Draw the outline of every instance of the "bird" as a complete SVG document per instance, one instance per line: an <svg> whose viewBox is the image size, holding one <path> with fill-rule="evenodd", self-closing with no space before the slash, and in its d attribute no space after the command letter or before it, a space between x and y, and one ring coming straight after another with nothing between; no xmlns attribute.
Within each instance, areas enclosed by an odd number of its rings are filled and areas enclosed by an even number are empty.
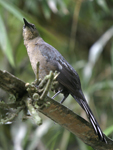
<svg viewBox="0 0 113 150"><path fill-rule="evenodd" d="M39 70L39 78L43 79L46 75L48 75L50 71L56 72L55 71L59 72L59 74L56 79L58 81L59 85L56 93L53 97L53 98L57 96L58 94L62 93L64 96L61 102L62 103L64 102L69 95L70 94L78 103L86 113L87 116L95 132L95 134L97 134L99 139L104 142L107 143L107 141L99 125L90 108L82 91L81 84L78 73L75 70L57 50L52 46L44 41L39 34L39 33L34 24L30 23L24 18L23 17L24 23L23 30L23 34L24 44L27 50L28 55L31 63L32 68L36 76L37 71L37 67L36 66L38 61L40 63Z"/></svg>

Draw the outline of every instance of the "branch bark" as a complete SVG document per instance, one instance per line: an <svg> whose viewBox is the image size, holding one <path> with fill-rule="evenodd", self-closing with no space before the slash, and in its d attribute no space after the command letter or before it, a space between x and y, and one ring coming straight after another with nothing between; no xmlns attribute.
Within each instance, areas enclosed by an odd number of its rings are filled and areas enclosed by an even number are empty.
<svg viewBox="0 0 113 150"><path fill-rule="evenodd" d="M25 82L24 82L8 72L4 70L5 71L0 70L0 88L1 88L6 91L12 94L17 98L18 96L20 98L26 93Z"/></svg>
<svg viewBox="0 0 113 150"><path fill-rule="evenodd" d="M56 101L47 96L46 97L44 100L40 100L42 101L50 103L48 107L44 107L40 108L39 106L38 112L39 111L65 128L81 139L82 141L88 145L90 145L93 149L98 150L112 150L113 148L113 141L107 137L106 138L108 144L106 144L98 139L98 136L95 134L93 129L89 122L88 122L82 118L66 107L62 105ZM29 96L27 93L25 86L25 82L24 82L6 71L1 71L0 69L0 88L1 88L10 93L16 96L20 100L24 98L24 96L27 100ZM25 99L24 101L26 101Z"/></svg>

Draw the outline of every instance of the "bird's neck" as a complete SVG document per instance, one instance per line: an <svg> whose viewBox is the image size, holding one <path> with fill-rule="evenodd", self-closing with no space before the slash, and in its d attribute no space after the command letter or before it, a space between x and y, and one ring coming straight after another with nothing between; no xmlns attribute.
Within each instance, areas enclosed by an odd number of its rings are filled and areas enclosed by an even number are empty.
<svg viewBox="0 0 113 150"><path fill-rule="evenodd" d="M24 44L26 47L27 48L29 44L30 46L32 44L33 45L37 43L39 41L43 39L41 37L37 37L29 40L28 39L24 39Z"/></svg>

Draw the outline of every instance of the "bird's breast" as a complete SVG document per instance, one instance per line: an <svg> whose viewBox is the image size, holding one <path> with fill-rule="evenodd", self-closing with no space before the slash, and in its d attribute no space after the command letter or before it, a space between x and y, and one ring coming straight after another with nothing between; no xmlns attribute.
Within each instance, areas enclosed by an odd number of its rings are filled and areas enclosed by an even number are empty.
<svg viewBox="0 0 113 150"><path fill-rule="evenodd" d="M39 68L39 78L43 79L48 73L49 75L50 70L55 71L56 68L55 68L53 64L51 64L49 60L48 60L46 56L42 55L41 50L40 52L40 47L37 45L30 45L26 47L27 49L28 54L31 64L33 70L36 76L37 70L37 65L38 61L40 63Z"/></svg>

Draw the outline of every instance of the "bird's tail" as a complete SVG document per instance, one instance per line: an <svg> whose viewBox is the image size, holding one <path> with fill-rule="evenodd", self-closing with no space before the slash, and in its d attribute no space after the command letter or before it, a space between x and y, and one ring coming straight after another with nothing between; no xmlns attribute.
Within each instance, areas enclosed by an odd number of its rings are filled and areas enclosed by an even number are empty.
<svg viewBox="0 0 113 150"><path fill-rule="evenodd" d="M88 105L87 101L85 100L79 99L78 101L78 98L76 96L72 95L73 97L85 111L89 120L93 127L95 132L98 136L100 140L105 142L106 143L107 143L106 139L100 127L93 114L89 106Z"/></svg>

